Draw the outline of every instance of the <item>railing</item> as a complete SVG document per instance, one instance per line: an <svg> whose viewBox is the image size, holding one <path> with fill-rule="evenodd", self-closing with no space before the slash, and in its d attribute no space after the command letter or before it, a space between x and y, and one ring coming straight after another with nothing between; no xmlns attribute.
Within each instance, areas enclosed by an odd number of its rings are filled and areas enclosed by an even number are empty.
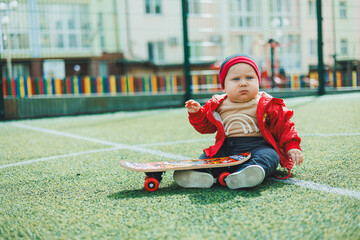
<svg viewBox="0 0 360 240"><path fill-rule="evenodd" d="M49 79L24 77L20 77L15 79L4 79L4 93L5 97L13 97L22 98L36 96L49 96L72 95L113 95L122 94L129 95L139 93L159 94L160 93L177 93L182 91L184 84L184 79L178 76L148 76L144 77L124 76L115 76L113 75L108 77L91 77L87 76L83 77L68 77L64 79Z"/></svg>
<svg viewBox="0 0 360 240"><path fill-rule="evenodd" d="M108 77L68 77L64 79L44 79L42 78L20 77L13 79L3 79L4 96L7 98L27 98L35 96L43 96L54 97L68 95L124 95L147 94L167 94L180 93L184 92L185 86L185 81L183 76L172 75L162 76L150 76L136 77L129 75L115 76L113 75ZM312 73L308 76L302 75L290 75L283 79L276 77L276 88L280 89L288 89L296 91L302 89L314 89L318 87L318 78L317 73ZM212 92L221 92L221 86L217 75L192 75L192 90L195 93ZM359 78L359 73L355 71L350 73L342 72L337 72L337 78L336 83L333 82L333 73L326 73L326 79L325 86L334 88L334 84L338 88L347 87L360 87ZM272 80L268 77L261 80L261 89L272 89Z"/></svg>

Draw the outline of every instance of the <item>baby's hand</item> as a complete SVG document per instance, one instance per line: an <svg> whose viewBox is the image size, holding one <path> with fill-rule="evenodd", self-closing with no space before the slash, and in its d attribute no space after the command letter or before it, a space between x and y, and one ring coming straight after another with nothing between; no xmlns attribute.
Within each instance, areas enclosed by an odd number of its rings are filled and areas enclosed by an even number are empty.
<svg viewBox="0 0 360 240"><path fill-rule="evenodd" d="M188 100L185 104L185 106L187 109L189 113L194 113L199 111L201 107L199 103L193 100Z"/></svg>
<svg viewBox="0 0 360 240"><path fill-rule="evenodd" d="M303 163L303 155L301 150L297 149L290 149L287 153L289 157L294 164L299 165L302 163Z"/></svg>

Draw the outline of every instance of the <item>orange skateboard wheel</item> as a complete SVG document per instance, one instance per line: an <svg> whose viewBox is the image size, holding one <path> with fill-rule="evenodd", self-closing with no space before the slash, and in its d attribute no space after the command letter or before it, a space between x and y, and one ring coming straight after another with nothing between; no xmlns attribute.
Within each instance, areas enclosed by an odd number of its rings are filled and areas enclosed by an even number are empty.
<svg viewBox="0 0 360 240"><path fill-rule="evenodd" d="M225 178L231 174L228 172L223 172L219 175L218 180L220 184L221 185L225 187L227 186L226 181L225 183Z"/></svg>
<svg viewBox="0 0 360 240"><path fill-rule="evenodd" d="M159 182L156 178L150 177L148 177L145 181L144 186L146 191L151 192L153 192L157 190L159 186Z"/></svg>

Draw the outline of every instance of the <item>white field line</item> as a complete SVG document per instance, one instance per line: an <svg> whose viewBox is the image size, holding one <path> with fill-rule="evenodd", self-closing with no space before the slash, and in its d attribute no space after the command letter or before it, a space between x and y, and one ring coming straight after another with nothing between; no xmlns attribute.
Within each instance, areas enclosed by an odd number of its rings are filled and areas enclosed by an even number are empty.
<svg viewBox="0 0 360 240"><path fill-rule="evenodd" d="M41 158L31 160L20 162L5 165L1 165L0 168L0 169L22 165L30 164L38 162L53 160L60 159L58 158L63 158L77 156L85 154L98 153L108 151L113 151L119 149L119 148L114 147L116 148L99 149L95 150L85 151L73 153L59 155Z"/></svg>
<svg viewBox="0 0 360 240"><path fill-rule="evenodd" d="M82 140L105 145L115 147L119 149L127 149L140 152L168 158L176 160L185 160L189 158L179 155L168 153L167 153L160 151L143 148L137 146L133 146L124 144L120 144L108 141L96 139L94 138L86 137L73 134L61 132L59 131L41 128L22 124L18 123L13 123L12 125L16 127L41 132L61 136Z"/></svg>
<svg viewBox="0 0 360 240"><path fill-rule="evenodd" d="M291 178L283 180L272 178L273 181L275 181L290 184L299 186L304 187L309 189L318 190L324 192L336 194L343 195L355 198L360 199L360 192L355 191L341 188L332 187L325 185L312 182L308 181L300 180Z"/></svg>
<svg viewBox="0 0 360 240"><path fill-rule="evenodd" d="M172 159L189 159L189 157L179 155L171 154L160 151L146 149L138 146L132 146L123 144L119 144L92 138L80 136L76 135L43 128L35 127L17 123L14 123L11 125L21 128L62 136L98 143L106 145L113 146L114 148L105 149L101 149L90 151L74 153L36 159L7 165L0 166L0 170L2 168L10 167L37 162L51 160L60 158L64 157L75 156L83 154L90 153L105 151L110 151L120 149L127 149L169 158ZM350 190L346 189L333 187L308 181L299 180L290 178L285 180L280 180L273 178L274 181L300 186L309 189L330 193L342 195L355 198L360 199L360 192ZM208 139L203 139L203 141L208 141ZM176 141L182 143L186 141L184 141Z"/></svg>
<svg viewBox="0 0 360 240"><path fill-rule="evenodd" d="M0 165L0 169L18 166L23 165L30 164L38 162L54 160L58 159L63 158L82 155L85 154L98 153L102 152L119 150L124 148L122 145L121 147L107 148L94 150L84 151L74 153L58 155L47 157L29 160L27 161L18 162L10 164L2 165ZM153 146L168 145L175 144L192 142L207 141L212 140L210 139L200 139L198 140L190 140L178 141L170 142L155 144L146 144L136 145L139 146ZM185 159L190 159L190 157L182 157Z"/></svg>
<svg viewBox="0 0 360 240"><path fill-rule="evenodd" d="M318 137L316 136L323 137L340 136L360 136L360 133L306 133L304 134L300 134L300 137L311 137L313 136Z"/></svg>

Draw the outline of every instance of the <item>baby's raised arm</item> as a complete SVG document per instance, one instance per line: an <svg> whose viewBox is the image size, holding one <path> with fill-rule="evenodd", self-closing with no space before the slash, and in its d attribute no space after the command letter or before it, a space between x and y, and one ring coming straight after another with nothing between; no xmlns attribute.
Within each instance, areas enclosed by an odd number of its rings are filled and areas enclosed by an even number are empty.
<svg viewBox="0 0 360 240"><path fill-rule="evenodd" d="M199 111L201 107L201 106L197 101L193 100L188 100L185 104L185 106L187 109L189 113L194 113Z"/></svg>

